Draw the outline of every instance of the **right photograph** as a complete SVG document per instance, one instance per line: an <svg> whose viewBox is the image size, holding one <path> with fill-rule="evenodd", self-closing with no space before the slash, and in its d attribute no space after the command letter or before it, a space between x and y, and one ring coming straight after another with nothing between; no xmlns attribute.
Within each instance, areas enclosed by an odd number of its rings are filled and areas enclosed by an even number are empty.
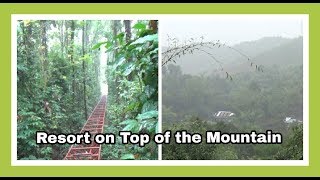
<svg viewBox="0 0 320 180"><path fill-rule="evenodd" d="M304 142L308 132L304 132L308 119L305 113L307 87L306 70L305 65L308 61L305 49L308 36L304 15L216 15L206 16L200 15L198 16L174 16L161 21L161 36L162 80L162 133L170 129L172 133L170 144L162 144L162 160L304 160L305 151ZM253 132L260 133L272 132L281 134L281 142L275 143L239 143L247 140L241 135ZM175 142L173 133L184 130L191 134L200 133L202 137L202 143L196 144L183 144ZM239 136L230 137L230 141L223 143L206 143L206 134L209 131L225 134L238 134Z"/></svg>

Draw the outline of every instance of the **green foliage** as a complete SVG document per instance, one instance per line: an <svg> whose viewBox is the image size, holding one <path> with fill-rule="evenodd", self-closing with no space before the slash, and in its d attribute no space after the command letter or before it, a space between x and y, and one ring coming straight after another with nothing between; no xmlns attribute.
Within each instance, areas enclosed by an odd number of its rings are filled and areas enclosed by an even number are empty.
<svg viewBox="0 0 320 180"><path fill-rule="evenodd" d="M129 45L130 47L131 45L133 49L134 46L132 45L142 44L146 44L144 43L151 42L157 44L158 44L158 34L152 34L154 35L149 35L139 38L130 44Z"/></svg>
<svg viewBox="0 0 320 180"><path fill-rule="evenodd" d="M87 97L87 105L90 112L100 96L99 69L100 65L99 54L91 51L91 45L96 43L103 33L101 21L91 21L86 23L92 23L91 31L86 34L90 36L94 35L90 42L88 40L83 48L87 53L84 54L80 53L83 45L78 43L80 29L83 24L82 21L73 21L75 25L74 34L74 39L71 39L71 29L70 25L72 21L66 21L62 20L56 21L29 21L19 21L17 31L17 86L17 139L18 159L63 159L70 145L37 145L35 137L37 131L44 131L57 134L62 133L78 133L86 120L83 115L84 109L84 97ZM84 85L83 82L84 78L87 82L86 85L87 91L85 95L82 89ZM50 112L43 107L46 100L49 104ZM87 67L85 73L82 67L83 61ZM52 27L56 27L59 31L52 30Z"/></svg>
<svg viewBox="0 0 320 180"><path fill-rule="evenodd" d="M177 66L171 64L164 67L163 82L163 112L164 122L177 121L188 115L196 115L201 118L209 121L213 121L212 114L218 111L227 110L234 112L236 115L233 121L235 125L251 128L255 128L263 130L270 129L281 131L285 131L286 127L282 120L287 116L294 117L298 119L302 119L302 71L301 66L281 68L266 68L264 73L253 73L251 72L238 74L234 81L230 81L218 75L202 76L198 75L193 76L182 73L181 69ZM167 115L171 119L165 119Z"/></svg>
<svg viewBox="0 0 320 180"><path fill-rule="evenodd" d="M138 115L137 118L139 120L141 120L150 119L158 116L158 112L153 110L154 111L148 111Z"/></svg>
<svg viewBox="0 0 320 180"><path fill-rule="evenodd" d="M135 29L141 30L145 30L146 28L146 24L144 23L137 23L132 27Z"/></svg>
<svg viewBox="0 0 320 180"><path fill-rule="evenodd" d="M277 144L206 144L206 139L205 138L207 130L214 131L220 131L223 133L248 132L243 128L236 127L231 123L226 123L220 122L215 124L209 123L196 117L192 117L179 122L172 123L164 122L163 125L163 130L170 130L173 132L184 130L186 130L190 133L200 133L203 138L201 144L179 144L175 143L173 136L170 144L162 144L163 155L163 159L168 160L252 160L273 160L271 159L288 160L292 159L297 160L302 159L302 130L301 126L295 126L288 132L290 135L283 145Z"/></svg>
<svg viewBox="0 0 320 180"><path fill-rule="evenodd" d="M121 159L122 160L134 160L135 158L133 154L126 154L122 156Z"/></svg>
<svg viewBox="0 0 320 180"><path fill-rule="evenodd" d="M302 120L302 109L303 105L302 96L302 70L301 66L276 67L268 68L266 66L264 73L258 73L246 72L238 74L234 77L234 81L230 81L216 74L208 75L193 75L183 74L179 66L169 64L163 67L163 82L162 113L163 131L168 129L173 131L180 130L188 130L188 132L199 132L204 135L206 130L218 130L224 132L238 132L242 133L254 130L258 132L264 132L270 129L275 132L280 132L283 136L283 144L269 144L265 145L261 144L221 145L179 145L177 144L163 145L163 159L200 159L204 158L213 159L301 159L303 153L302 142L302 126L293 124L289 125L283 122L283 119L288 116ZM214 113L223 110L230 111L236 114L234 117L230 118L230 122L219 122L213 116Z"/></svg>
<svg viewBox="0 0 320 180"><path fill-rule="evenodd" d="M129 30L132 34L132 40L125 39L127 31L122 33L116 21L113 27L115 33L107 42L97 43L93 48L97 48L104 46L109 54L107 70L106 75L108 83L108 95L107 116L113 127L117 127L116 132L121 130L128 131L135 133L147 133L152 136L156 133L158 118L158 44L158 34L154 34L147 25L148 21L139 21ZM157 146L153 142L144 147L137 147L134 145L124 145L118 144L113 147L109 147L109 152L103 151L103 158L108 159L157 159ZM113 154L110 157L110 148Z"/></svg>
<svg viewBox="0 0 320 180"><path fill-rule="evenodd" d="M126 131L130 131L134 133L138 133L139 131L139 122L136 120L132 120L128 119L130 120L126 120L120 123L120 125L127 125L121 130Z"/></svg>
<svg viewBox="0 0 320 180"><path fill-rule="evenodd" d="M303 158L303 126L301 125L297 125L299 126L295 126L292 128L292 132L291 134L285 142L284 147L282 150L275 155L275 159L282 160L302 160Z"/></svg>
<svg viewBox="0 0 320 180"><path fill-rule="evenodd" d="M170 142L172 143L168 144L164 144L162 145L163 157L161 157L165 160L206 160L211 159L215 156L216 146L214 145L204 143L196 144L176 144L174 140L174 137L172 135ZM171 130L171 132L174 132L184 130L188 130L189 134L194 132L202 134L202 138L205 133L205 129L207 128L208 124L200 119L195 117L191 117L191 118L185 121L183 122L185 123L163 124L163 129L166 130ZM204 138L203 141L205 141Z"/></svg>
<svg viewBox="0 0 320 180"><path fill-rule="evenodd" d="M100 46L107 43L107 41L103 42L101 42L96 44L96 45L93 46L92 50L94 50L100 48Z"/></svg>

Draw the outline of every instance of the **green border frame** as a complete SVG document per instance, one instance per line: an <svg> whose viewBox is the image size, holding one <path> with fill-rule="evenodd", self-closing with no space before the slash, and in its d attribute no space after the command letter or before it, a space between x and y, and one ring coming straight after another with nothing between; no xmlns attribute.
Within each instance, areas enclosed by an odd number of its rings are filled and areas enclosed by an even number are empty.
<svg viewBox="0 0 320 180"><path fill-rule="evenodd" d="M62 4L0 4L0 63L0 94L1 100L0 113L2 117L0 121L0 135L1 139L0 152L0 176L320 176L320 145L319 141L320 133L319 129L320 125L319 116L317 113L317 104L320 99L319 97L320 85L317 85L317 77L320 77L320 72L317 67L320 67L320 53L319 49L320 45L320 4L265 4L261 3L249 4L141 4ZM195 167L171 166L91 166L58 166L30 166L26 167L22 166L11 166L11 81L11 14L309 14L309 122L309 166L283 166L279 167L273 166L199 166Z"/></svg>

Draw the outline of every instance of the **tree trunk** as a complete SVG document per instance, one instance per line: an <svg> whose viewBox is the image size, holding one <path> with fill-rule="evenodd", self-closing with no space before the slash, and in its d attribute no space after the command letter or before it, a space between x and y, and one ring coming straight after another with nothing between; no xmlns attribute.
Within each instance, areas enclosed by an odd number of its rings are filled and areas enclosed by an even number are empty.
<svg viewBox="0 0 320 180"><path fill-rule="evenodd" d="M154 34L158 32L158 21L156 20L150 20L149 23L150 28L153 32Z"/></svg>
<svg viewBox="0 0 320 180"><path fill-rule="evenodd" d="M64 38L65 46L64 48L66 49L63 51L68 53L70 49L70 47L69 47L71 43L70 42L69 37L70 39L69 31L70 25L70 21L63 21L64 23L65 28L64 31L65 29L64 34Z"/></svg>
<svg viewBox="0 0 320 180"><path fill-rule="evenodd" d="M126 42L129 42L131 39L132 34L131 33L131 21L129 20L124 20L124 23L126 35Z"/></svg>
<svg viewBox="0 0 320 180"><path fill-rule="evenodd" d="M60 32L60 37L59 37L61 45L61 53L63 60L64 58L64 50L65 46L64 41L65 43L64 34L64 27L65 29L64 24L64 20L62 20L60 25L60 22L58 25Z"/></svg>
<svg viewBox="0 0 320 180"><path fill-rule="evenodd" d="M126 42L128 43L131 39L132 34L131 31L131 21L129 20L124 20L125 31L126 35ZM128 80L131 81L133 80L133 73L132 73L128 75ZM129 63L130 62L132 61L132 57L130 57L127 59Z"/></svg>
<svg viewBox="0 0 320 180"><path fill-rule="evenodd" d="M71 45L70 50L68 54L70 55L70 60L72 64L72 88L73 104L75 101L75 84L76 86L75 77L75 66L73 54L74 52L74 35L75 27L75 23L72 19L71 22L71 30L70 45L70 47Z"/></svg>
<svg viewBox="0 0 320 180"><path fill-rule="evenodd" d="M118 22L119 21L115 20L113 22L113 37L116 37L118 32ZM115 87L118 92L119 88L118 90L119 85L119 79L117 75L115 78ZM116 59L117 49L115 49L114 52L114 59ZM116 101L119 102L119 96L117 92L116 95ZM118 46L118 43L116 39L115 42L115 46Z"/></svg>
<svg viewBox="0 0 320 180"><path fill-rule="evenodd" d="M48 63L47 60L48 52L47 39L46 35L47 27L47 22L46 20L42 20L40 21L41 29L41 42L40 55L41 67L42 81L42 86L45 92L47 85L47 81L48 77L47 70L48 66L47 68Z"/></svg>
<svg viewBox="0 0 320 180"><path fill-rule="evenodd" d="M82 63L83 75L83 91L84 97L83 95L84 105L84 114L86 120L88 116L87 110L87 106L86 93L86 68L85 59L83 59ZM83 19L82 35L82 54L84 58L85 55L85 43L86 33L85 33L87 29L86 27L85 29L86 24L84 20Z"/></svg>

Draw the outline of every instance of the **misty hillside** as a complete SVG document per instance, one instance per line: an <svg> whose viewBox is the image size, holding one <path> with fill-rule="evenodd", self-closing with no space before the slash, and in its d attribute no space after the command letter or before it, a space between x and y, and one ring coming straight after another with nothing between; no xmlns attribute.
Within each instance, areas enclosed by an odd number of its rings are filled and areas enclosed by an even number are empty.
<svg viewBox="0 0 320 180"><path fill-rule="evenodd" d="M283 66L302 65L303 61L303 41L302 37L293 39L287 41L278 46L262 52L256 56L251 58L254 63L260 65L267 68L267 67L278 66ZM231 72L234 74L238 72L242 72L250 70L255 70L255 68L250 68L250 62L243 61L239 59L240 60L237 61L241 63L235 63L224 66L226 70Z"/></svg>
<svg viewBox="0 0 320 180"><path fill-rule="evenodd" d="M265 37L255 41L249 41L240 43L233 46L236 49L252 59L254 63L265 66L279 65L298 64L302 64L302 49L303 44L302 37L292 39L279 37ZM203 53L196 53L192 55L187 55L182 57L175 62L181 67L183 74L209 74L216 71L219 67L219 64L215 62L207 55ZM234 71L233 74L237 72L247 71L252 69L246 58L237 52L231 49L227 48L219 48L218 47L211 49L205 49L214 55L216 59L222 62L223 68Z"/></svg>
<svg viewBox="0 0 320 180"><path fill-rule="evenodd" d="M210 49L216 58L224 62L222 71L217 64L212 64L212 59L204 55L188 55L173 63L163 66L162 77L162 128L173 132L182 129L191 132L200 132L204 137L207 130L213 131L217 130L226 133L243 133L253 131L262 132L269 130L281 133L283 137L283 144L240 144L220 144L213 146L209 144L191 145L182 146L174 143L163 145L163 158L168 160L173 159L189 159L196 160L200 159L231 160L265 159L272 160L302 159L303 153L302 127L305 120L303 116L303 43L302 38L287 39L276 37L267 37L256 41L244 42L229 48ZM256 71L255 64L263 66L263 71ZM232 80L225 74L233 76ZM250 57L249 62L246 56Z"/></svg>
<svg viewBox="0 0 320 180"><path fill-rule="evenodd" d="M292 39L280 37L264 37L262 38L254 41L250 41L242 42L233 46L235 49L239 50L244 53L248 56L250 57L254 57L261 53L265 52L266 50L278 47L291 41Z"/></svg>

